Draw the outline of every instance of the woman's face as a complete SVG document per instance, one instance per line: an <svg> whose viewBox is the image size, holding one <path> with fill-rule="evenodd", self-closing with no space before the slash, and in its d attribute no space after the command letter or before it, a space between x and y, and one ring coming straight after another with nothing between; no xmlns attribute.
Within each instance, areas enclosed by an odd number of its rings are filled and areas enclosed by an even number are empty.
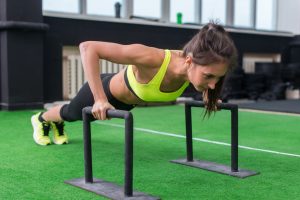
<svg viewBox="0 0 300 200"><path fill-rule="evenodd" d="M188 79L193 85L197 91L201 92L207 89L214 89L216 84L220 79L222 77L225 75L228 69L228 65L225 63L219 63L207 65L199 65L192 62L191 62L189 67L188 70Z"/></svg>

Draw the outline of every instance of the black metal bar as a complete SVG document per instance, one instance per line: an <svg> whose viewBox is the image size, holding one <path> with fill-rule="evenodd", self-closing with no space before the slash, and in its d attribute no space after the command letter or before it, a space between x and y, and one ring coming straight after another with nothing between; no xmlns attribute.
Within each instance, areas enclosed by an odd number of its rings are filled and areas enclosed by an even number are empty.
<svg viewBox="0 0 300 200"><path fill-rule="evenodd" d="M0 21L0 32L1 30L18 29L26 30L39 31L47 31L49 29L49 25L48 24L32 22L14 21Z"/></svg>
<svg viewBox="0 0 300 200"><path fill-rule="evenodd" d="M187 137L186 142L187 140L187 158L184 158L175 160L171 160L171 162L175 163L207 170L219 173L230 175L236 177L243 178L259 174L259 172L252 171L238 168L238 107L236 104L222 103L218 105L218 108L231 111L231 166L227 166L225 165L207 161L194 159L191 155L193 155L192 142L192 129L191 118L192 120L191 111L191 107L205 107L205 103L198 101L186 101L185 104L186 133Z"/></svg>
<svg viewBox="0 0 300 200"><path fill-rule="evenodd" d="M133 118L131 113L127 111L117 110L107 110L107 117L112 118L120 118L125 119L125 164L124 187L124 194L128 197L132 196L133 192ZM87 107L83 109L84 132L85 143L85 166L86 178L86 182L92 183L92 163L90 135L90 123L91 119L94 119L92 113L92 107Z"/></svg>
<svg viewBox="0 0 300 200"><path fill-rule="evenodd" d="M193 160L193 149L192 132L192 127L191 110L191 106L186 104L185 107L185 114L186 132L186 144L187 156L187 160L188 162L192 162Z"/></svg>
<svg viewBox="0 0 300 200"><path fill-rule="evenodd" d="M236 106L235 108L231 109L231 171L233 172L237 172L238 170L238 107Z"/></svg>
<svg viewBox="0 0 300 200"><path fill-rule="evenodd" d="M83 122L83 130L84 148L84 157L85 175L85 182L88 183L92 183L93 181L92 161L91 140L91 135L90 124L91 118L88 112L89 110L86 108L84 108L82 112Z"/></svg>
<svg viewBox="0 0 300 200"><path fill-rule="evenodd" d="M218 108L226 110L230 110L236 108L237 106L236 104L226 103L220 103L219 105L218 103ZM186 101L185 104L188 105L192 106L193 107L205 107L205 104L201 101Z"/></svg>
<svg viewBox="0 0 300 200"><path fill-rule="evenodd" d="M218 106L218 108L231 111L231 171L233 172L237 172L238 170L238 107L236 104L224 103L220 103ZM185 107L205 107L205 106L204 102L196 101L186 101L185 103ZM187 112L186 110L186 114L187 116ZM188 151L187 154L189 154ZM191 124L190 127L192 126Z"/></svg>
<svg viewBox="0 0 300 200"><path fill-rule="evenodd" d="M125 196L132 196L133 188L133 117L131 113L129 111L125 116L125 175L124 180L125 178L124 192Z"/></svg>

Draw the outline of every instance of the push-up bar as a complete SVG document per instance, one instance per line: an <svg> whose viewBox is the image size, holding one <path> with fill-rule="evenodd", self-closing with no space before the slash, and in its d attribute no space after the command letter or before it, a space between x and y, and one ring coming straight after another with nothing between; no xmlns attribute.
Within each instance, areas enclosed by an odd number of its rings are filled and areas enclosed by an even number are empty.
<svg viewBox="0 0 300 200"><path fill-rule="evenodd" d="M225 103L221 103L218 105L218 109L229 110L231 111L231 168L225 165L207 161L201 160L194 160L193 155L193 150L192 127L192 120L191 107L205 107L205 103L198 101L185 101L185 112L186 134L186 147L187 157L183 159L173 160L171 162L190 166L207 170L229 175L241 178L243 178L257 174L257 172L241 169L238 168L238 106L235 104Z"/></svg>
<svg viewBox="0 0 300 200"><path fill-rule="evenodd" d="M107 117L112 118L120 118L125 120L125 163L124 188L113 183L98 179L94 178L93 179L92 160L91 131L90 125L91 121L94 121L95 119L91 113L92 107L87 107L82 110L83 118L83 127L84 149L84 158L85 174L85 178L73 179L65 182L66 183L82 188L100 195L105 196L111 199L125 199L129 198L133 200L135 199L152 200L160 199L159 198L139 192L133 191L133 117L130 111L116 110L107 110Z"/></svg>
<svg viewBox="0 0 300 200"><path fill-rule="evenodd" d="M141 199L146 200L159 199L159 197L155 197L144 193L133 191L133 117L130 111L114 110L107 110L107 117L112 118L120 118L125 120L125 163L124 188L113 183L99 179L93 178L92 161L91 132L90 123L95 120L91 111L93 107L87 107L83 109L83 126L84 148L84 155L85 177L66 181L66 183L82 188L100 195L105 196L111 199ZM172 162L199 168L204 169L237 177L242 178L254 175L259 173L238 168L238 106L234 104L222 103L218 106L219 109L230 110L231 112L231 167L209 161L197 160L193 158L192 127L192 122L191 107L205 107L204 102L194 101L187 101L185 104L186 137L186 142L187 158L170 161Z"/></svg>

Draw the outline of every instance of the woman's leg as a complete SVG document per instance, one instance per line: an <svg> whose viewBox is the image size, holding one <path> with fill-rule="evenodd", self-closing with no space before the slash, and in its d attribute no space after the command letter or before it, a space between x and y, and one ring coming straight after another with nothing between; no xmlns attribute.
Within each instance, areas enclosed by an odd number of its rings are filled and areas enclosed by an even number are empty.
<svg viewBox="0 0 300 200"><path fill-rule="evenodd" d="M82 109L87 106L92 106L94 102L93 96L88 84L89 83L85 83L74 98L71 100L69 104L55 106L55 107L51 108L47 111L43 112L41 116L44 121L49 122L71 121L82 120ZM107 82L106 80L107 78L112 76L114 74L101 74L102 83L103 82Z"/></svg>
<svg viewBox="0 0 300 200"><path fill-rule="evenodd" d="M54 108L50 111L46 113L43 116L48 119L55 120L63 120L71 122L73 121L82 120L82 109L85 107L89 106L93 106L94 102L94 98L89 86L88 83L85 83L77 94L71 101L69 104L64 105L60 107ZM113 74L101 74L101 78L105 93L107 93L107 91L106 91L109 86L109 81Z"/></svg>
<svg viewBox="0 0 300 200"><path fill-rule="evenodd" d="M36 143L42 145L47 145L51 143L48 135L50 126L54 133L54 143L59 144L69 143L65 132L64 131L64 125L63 121L73 122L72 121L82 120L82 109L87 106L92 106L94 102L93 96L88 84L86 82L75 97L71 100L69 104L62 105L56 106L43 113L39 113L31 117L34 132L33 136ZM112 74L102 74L101 77L102 80L105 84L105 90L107 90L109 81L108 81Z"/></svg>
<svg viewBox="0 0 300 200"><path fill-rule="evenodd" d="M82 114L81 113L83 108L87 106L92 106L93 104L93 96L89 87L87 83L85 83L75 97L71 100L69 104L55 106L44 112L41 115L42 120L48 122L55 122L68 121L70 122L83 119L82 118Z"/></svg>
<svg viewBox="0 0 300 200"><path fill-rule="evenodd" d="M67 135L64 130L64 121L69 121L69 122L83 119L82 118L82 108L93 105L93 96L91 92L87 83L80 89L77 95L73 98L69 104L62 105L56 106L43 113L38 113L31 118L32 125L34 130L33 137L35 142L40 145L49 145L51 142L49 135L50 128L53 132L53 142L56 144L67 144L68 140Z"/></svg>
<svg viewBox="0 0 300 200"><path fill-rule="evenodd" d="M51 122L59 122L63 120L60 115L60 112L62 105L59 105L51 108L47 111L42 114L42 118L46 121Z"/></svg>

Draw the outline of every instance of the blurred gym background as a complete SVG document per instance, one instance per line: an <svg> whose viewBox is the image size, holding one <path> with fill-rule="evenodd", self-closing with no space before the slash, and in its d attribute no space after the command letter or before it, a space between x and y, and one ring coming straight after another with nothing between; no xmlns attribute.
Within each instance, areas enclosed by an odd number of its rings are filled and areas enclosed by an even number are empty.
<svg viewBox="0 0 300 200"><path fill-rule="evenodd" d="M44 0L40 1L32 0L23 1L13 0L0 0L0 90L0 105L2 110L13 110L43 108L44 104L60 101L66 101L73 97L85 80L81 64L78 48L80 42L88 40L97 40L115 42L126 44L133 43L140 43L161 48L180 49L200 29L202 25L212 20L224 25L232 37L239 51L239 65L227 79L222 96L223 101L238 103L241 107L246 106L254 108L261 103L281 102L279 107L288 112L300 112L299 104L300 94L300 14L297 10L300 6L300 0L154 0L150 1L144 0ZM103 73L108 72L116 72L126 66L120 65L103 60L98 63ZM201 95L196 92L193 87L188 87L182 97L201 100ZM276 106L270 106L276 111Z"/></svg>

